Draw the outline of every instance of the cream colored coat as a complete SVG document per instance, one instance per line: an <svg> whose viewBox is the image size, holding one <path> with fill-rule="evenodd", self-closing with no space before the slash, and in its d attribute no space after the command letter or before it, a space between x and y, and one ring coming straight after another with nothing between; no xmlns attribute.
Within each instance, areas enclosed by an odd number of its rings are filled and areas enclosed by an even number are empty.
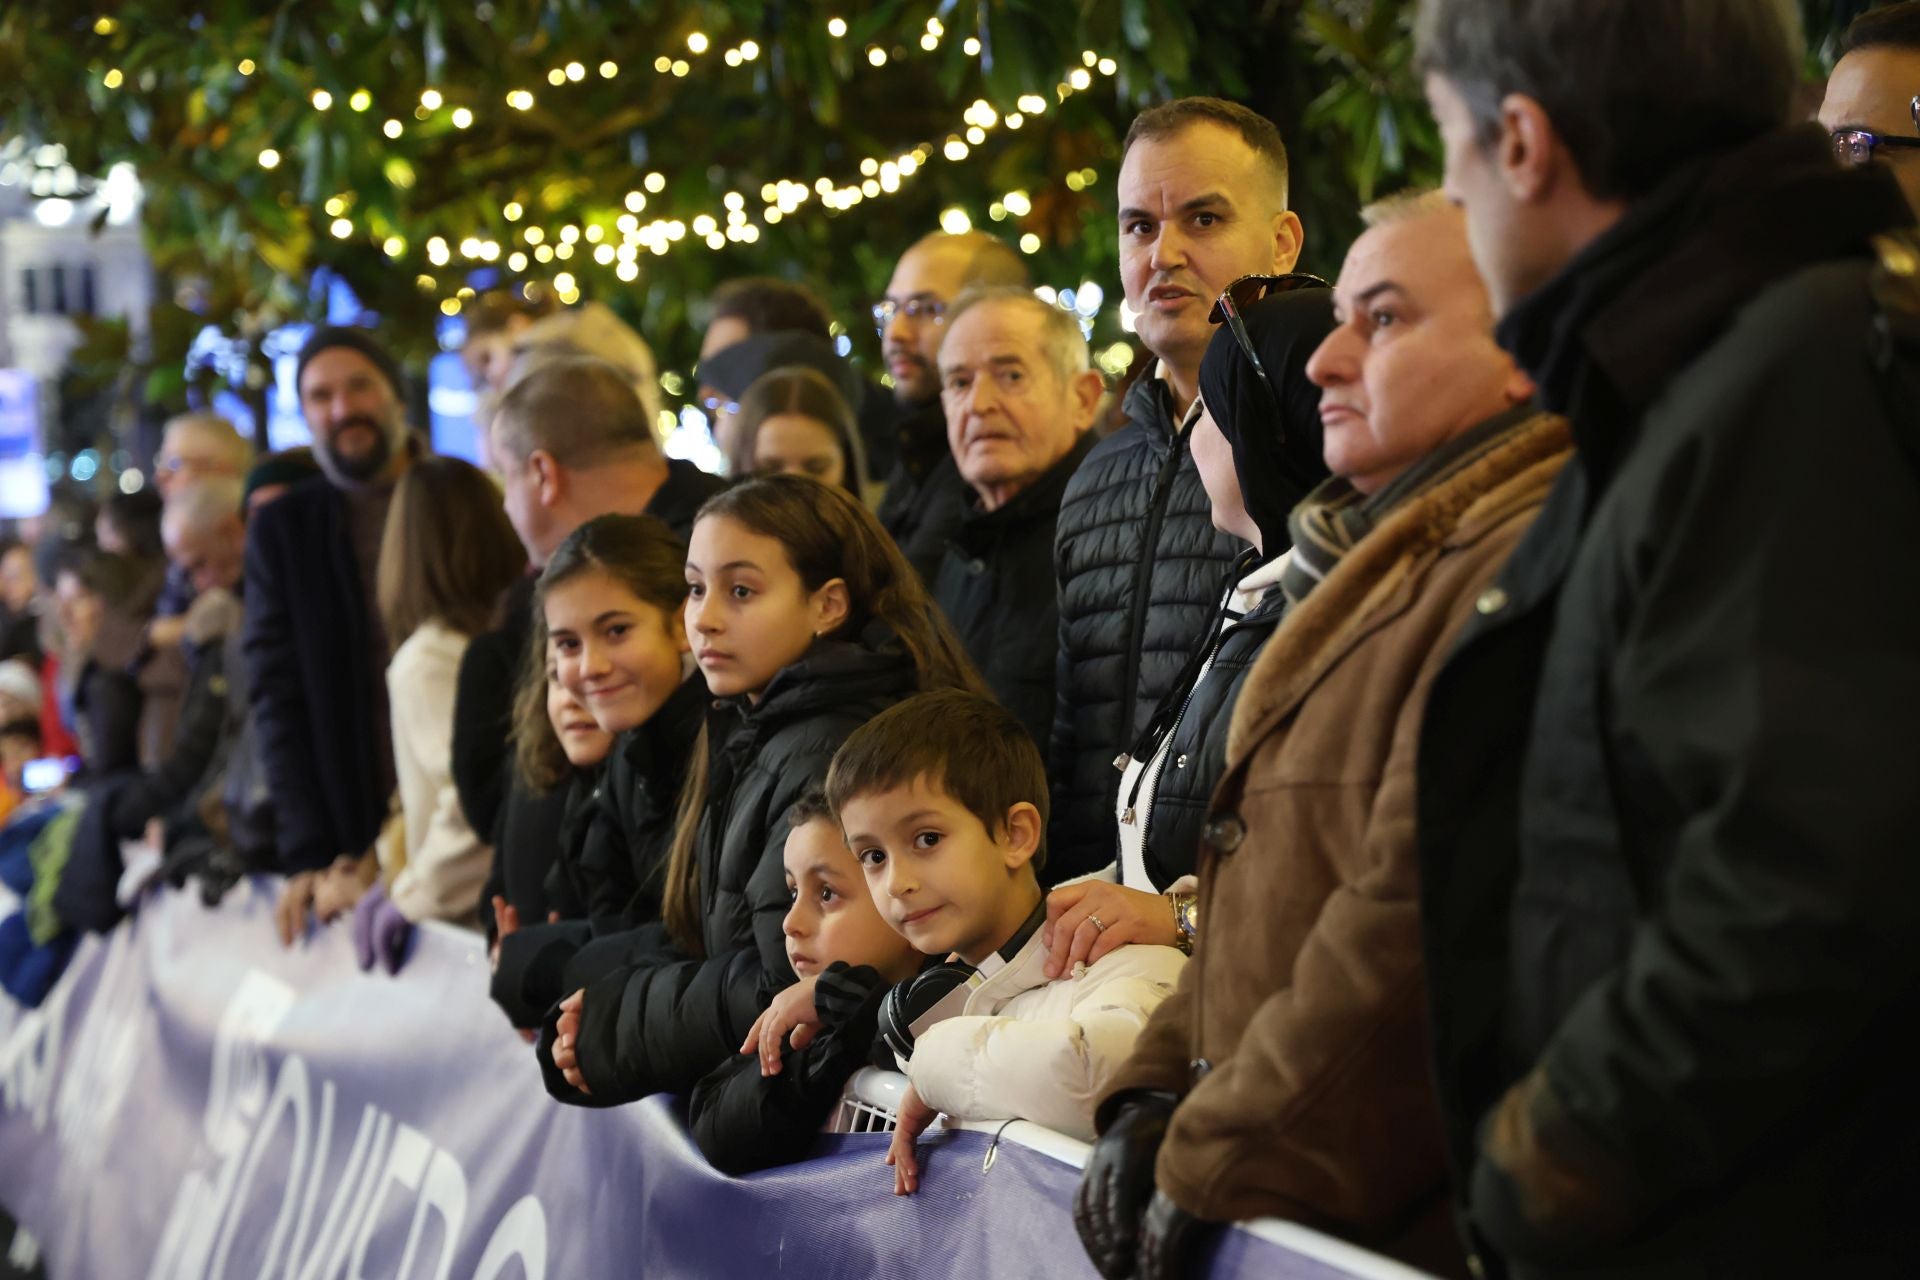
<svg viewBox="0 0 1920 1280"><path fill-rule="evenodd" d="M918 1037L907 1073L921 1100L952 1118L964 1120L1025 1119L1086 1141L1094 1137L1093 1110L1113 1075L1130 1054L1150 1014L1174 989L1187 958L1170 946L1123 945L1087 969L1081 977L1048 981L1043 973L1047 955L1038 930L1014 957L973 990L960 1014L934 1024Z"/></svg>
<svg viewBox="0 0 1920 1280"><path fill-rule="evenodd" d="M491 850L466 822L451 775L450 760L455 693L460 662L470 640L435 621L419 627L396 651L386 671L398 794L404 823L405 864L396 871L388 864L389 894L396 907L410 920L439 919L463 924L473 922L491 865Z"/></svg>

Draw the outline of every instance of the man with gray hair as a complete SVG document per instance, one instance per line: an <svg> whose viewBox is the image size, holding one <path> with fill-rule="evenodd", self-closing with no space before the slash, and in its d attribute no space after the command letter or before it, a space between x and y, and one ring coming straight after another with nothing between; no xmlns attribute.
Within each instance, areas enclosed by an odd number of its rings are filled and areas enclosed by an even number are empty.
<svg viewBox="0 0 1920 1280"><path fill-rule="evenodd" d="M1838 169L1823 129L1792 123L1804 49L1790 0L1425 0L1418 55L1445 149L1447 190L1465 209L1473 253L1501 317L1497 336L1538 386L1541 406L1571 418L1577 455L1432 685L1419 757L1422 902L1437 1088L1472 1239L1484 1268L1523 1276L1914 1275L1920 1254L1905 1215L1920 1189L1906 1034L1920 1013L1920 788L1914 787L1914 725L1920 722L1920 578L1882 556L1920 544L1918 246L1899 187L1882 167Z"/></svg>
<svg viewBox="0 0 1920 1280"><path fill-rule="evenodd" d="M894 459L884 478L885 492L876 515L911 563L929 583L937 571L946 539L957 521L966 490L951 469L937 360L956 299L969 288L1024 287L1030 283L1024 259L1001 239L976 230L956 235L937 230L916 241L898 260L883 296L872 308L898 413L890 449L882 451Z"/></svg>
<svg viewBox="0 0 1920 1280"><path fill-rule="evenodd" d="M1088 433L1104 391L1102 376L1090 368L1087 347L1076 317L1017 286L965 292L951 307L937 359L950 454L969 492L933 582L933 594L992 691L1041 744L1052 723L1056 663L1057 606L1053 586L1053 551L1060 500L1073 473L1094 443Z"/></svg>

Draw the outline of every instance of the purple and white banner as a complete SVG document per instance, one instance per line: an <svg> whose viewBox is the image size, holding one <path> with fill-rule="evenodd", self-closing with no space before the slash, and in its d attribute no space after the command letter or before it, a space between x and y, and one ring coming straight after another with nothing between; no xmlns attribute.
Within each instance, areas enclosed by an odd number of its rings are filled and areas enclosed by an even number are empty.
<svg viewBox="0 0 1920 1280"><path fill-rule="evenodd" d="M19 1011L0 997L0 1203L40 1242L52 1280L181 1280L222 1277L329 1280L411 1277L517 1280L611 1276L1093 1276L1070 1225L1076 1143L1048 1155L1016 1125L987 1161L990 1134L935 1131L922 1141L924 1180L917 1196L895 1198L882 1134L823 1136L818 1159L738 1180L714 1173L689 1142L677 1102L662 1097L606 1112L566 1108L546 1098L529 1051L486 998L486 957L479 937L436 926L421 930L399 977L359 971L344 928L323 929L292 951L279 948L270 924L272 881L239 886L216 911L189 893L160 892L110 937L89 939L41 1009ZM1290 1278L1407 1277L1416 1274L1300 1228L1271 1224L1223 1236L1212 1274Z"/></svg>

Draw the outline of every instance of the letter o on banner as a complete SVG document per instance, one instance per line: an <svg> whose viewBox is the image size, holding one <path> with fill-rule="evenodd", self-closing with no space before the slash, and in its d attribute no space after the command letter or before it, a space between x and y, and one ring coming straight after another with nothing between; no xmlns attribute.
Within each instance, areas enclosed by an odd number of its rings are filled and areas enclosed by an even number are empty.
<svg viewBox="0 0 1920 1280"><path fill-rule="evenodd" d="M545 1280L547 1249L547 1227L542 1206L534 1195L529 1194L517 1202L501 1217L473 1274L473 1280L497 1280L512 1258L520 1258L526 1280Z"/></svg>
<svg viewBox="0 0 1920 1280"><path fill-rule="evenodd" d="M205 1274L213 1280L224 1277L237 1226L249 1215L248 1194L268 1146L275 1136L283 1111L292 1117L294 1142L284 1190L258 1274L269 1274L277 1262L292 1224L291 1214L301 1190L309 1140L311 1099L308 1074L302 1058L291 1054L283 1060L272 1093L255 1128L245 1159L225 1208L225 1217Z"/></svg>

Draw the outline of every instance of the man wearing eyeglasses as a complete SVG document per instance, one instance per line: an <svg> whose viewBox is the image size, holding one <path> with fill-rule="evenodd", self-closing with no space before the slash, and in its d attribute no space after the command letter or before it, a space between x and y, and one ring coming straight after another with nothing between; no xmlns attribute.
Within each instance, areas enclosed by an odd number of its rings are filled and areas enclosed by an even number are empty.
<svg viewBox="0 0 1920 1280"><path fill-rule="evenodd" d="M1113 863L1118 847L1115 799L1128 751L1202 643L1243 543L1214 529L1209 501L1187 446L1185 431L1197 394L1200 363L1215 329L1209 318L1229 286L1250 276L1287 277L1300 253L1304 234L1299 217L1287 209L1287 151L1273 124L1244 107L1214 98L1187 98L1145 111L1129 129L1118 183L1118 234L1124 290L1137 333L1158 364L1125 397L1126 426L1094 447L1069 487L1060 512L1055 561L1059 584L1061 668L1048 766L1054 789L1047 869L1056 882ZM1273 423L1293 468L1285 500L1297 501L1324 478L1317 392L1300 368L1264 370L1275 391ZM1320 306L1301 308L1301 362L1333 326L1328 290L1315 287ZM1248 302L1269 286L1249 279L1243 287Z"/></svg>
<svg viewBox="0 0 1920 1280"><path fill-rule="evenodd" d="M1030 282L1026 263L1013 248L991 235L974 231L956 235L936 231L919 240L900 257L883 297L872 309L899 414L895 428L895 462L886 478L884 497L876 515L929 584L937 572L948 535L958 523L967 492L948 451L937 359L952 303L969 288L1026 287Z"/></svg>
<svg viewBox="0 0 1920 1280"><path fill-rule="evenodd" d="M1841 56L1830 77L1818 118L1833 137L1836 156L1846 164L1884 163L1900 183L1911 207L1920 212L1920 0L1910 0L1868 11L1853 22L1841 40Z"/></svg>

